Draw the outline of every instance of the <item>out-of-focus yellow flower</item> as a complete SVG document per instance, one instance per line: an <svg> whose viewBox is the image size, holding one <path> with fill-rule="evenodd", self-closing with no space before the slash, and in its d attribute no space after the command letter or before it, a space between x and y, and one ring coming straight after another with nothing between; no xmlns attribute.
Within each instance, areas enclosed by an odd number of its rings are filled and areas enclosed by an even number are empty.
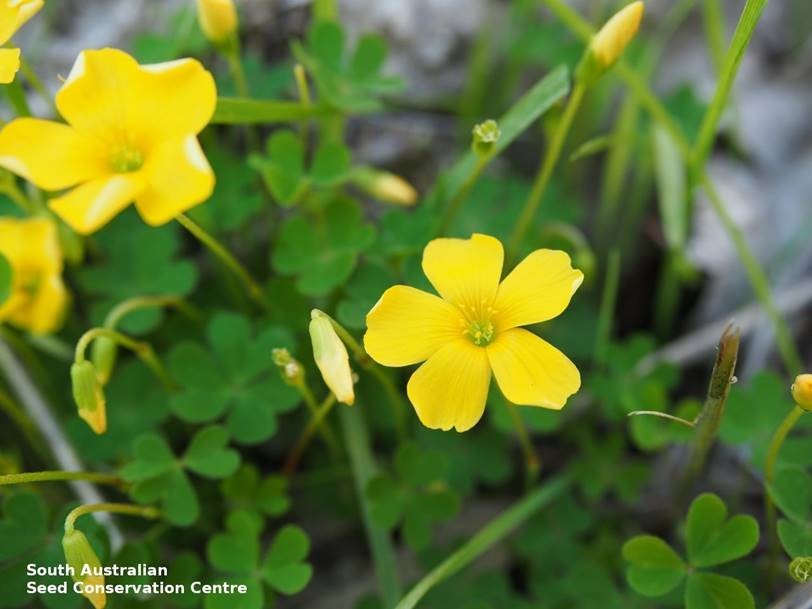
<svg viewBox="0 0 812 609"><path fill-rule="evenodd" d="M798 406L807 411L812 411L812 374L802 374L797 376L791 388L791 391L793 398Z"/></svg>
<svg viewBox="0 0 812 609"><path fill-rule="evenodd" d="M197 0L198 21L205 36L212 42L216 44L223 44L236 33L238 26L238 16L233 0Z"/></svg>
<svg viewBox="0 0 812 609"><path fill-rule="evenodd" d="M21 27L35 14L42 8L44 0L0 0L0 46L5 45L17 31ZM20 66L20 48L0 48L0 84L6 84L12 82Z"/></svg>
<svg viewBox="0 0 812 609"><path fill-rule="evenodd" d="M46 190L60 190L77 186L50 201L50 208L79 233L88 234L97 230L134 201L141 216L150 226L163 224L209 197L214 186L214 175L195 137L209 122L216 104L216 88L211 74L196 60L185 59L159 64L142 66L120 49L84 50L76 60L68 78L56 96L56 106L68 124L29 118L15 119L0 132L0 164Z"/></svg>
<svg viewBox="0 0 812 609"><path fill-rule="evenodd" d="M425 274L441 297L402 284L389 288L368 314L364 345L369 355L380 364L388 366L405 366L425 361L409 379L407 393L422 423L429 428L468 430L476 424L483 414L492 373L506 398L515 404L560 409L580 387L580 372L564 354L534 334L520 327L552 319L564 311L583 279L581 271L572 268L569 256L562 251L541 249L530 254L502 281L503 245L493 237L476 234L469 239L435 239L424 250L422 265Z"/></svg>
<svg viewBox="0 0 812 609"><path fill-rule="evenodd" d="M354 403L354 393L352 373L349 363L349 357L346 347L336 332L330 319L320 311L314 310L311 314L311 321L309 327L315 361L324 380L339 402L349 405Z"/></svg>
<svg viewBox="0 0 812 609"><path fill-rule="evenodd" d="M600 31L595 35L591 43L591 49L601 66L605 69L613 65L618 59L637 32L644 13L644 2L636 1L626 6L610 18Z"/></svg>
<svg viewBox="0 0 812 609"><path fill-rule="evenodd" d="M416 203L419 195L414 186L401 176L385 171L381 171L370 168L363 168L356 171L353 177L356 184L372 196L381 201L403 206L410 206Z"/></svg>
<svg viewBox="0 0 812 609"><path fill-rule="evenodd" d="M6 322L38 334L45 334L58 329L62 322L68 297L62 278L63 263L56 226L53 221L45 218L15 219L17 218L0 218L0 252L10 265L12 272L11 294L0 305L0 322Z"/></svg>
<svg viewBox="0 0 812 609"><path fill-rule="evenodd" d="M106 605L106 595L103 591L99 592L95 591L95 587L104 585L105 579L103 575L96 575L92 574L82 575L82 570L86 565L92 572L101 568L100 560L84 534L76 528L65 532L62 541L63 550L65 555L66 563L73 568L74 574L72 578L83 585L83 590L90 590L81 593L91 602L95 609L103 609Z"/></svg>

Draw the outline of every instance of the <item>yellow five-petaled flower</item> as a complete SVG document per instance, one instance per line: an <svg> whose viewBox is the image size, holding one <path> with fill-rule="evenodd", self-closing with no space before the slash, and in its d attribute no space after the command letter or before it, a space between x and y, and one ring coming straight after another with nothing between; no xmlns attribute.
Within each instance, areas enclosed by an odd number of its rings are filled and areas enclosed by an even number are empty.
<svg viewBox="0 0 812 609"><path fill-rule="evenodd" d="M214 175L195 137L209 122L216 104L216 89L212 75L196 60L185 59L154 65L140 65L126 53L113 49L82 51L56 97L57 108L68 124L31 118L15 119L0 132L0 165L47 190L73 189L50 200L50 208L80 234L93 233L134 201L139 214L150 226L163 224L209 197L214 186Z"/></svg>
<svg viewBox="0 0 812 609"><path fill-rule="evenodd" d="M0 219L0 252L11 268L11 290L6 299L0 303L0 323L7 322L37 334L51 333L61 325L67 300L67 293L62 278L63 262L56 227L53 221L43 218L18 219L6 217Z"/></svg>
<svg viewBox="0 0 812 609"><path fill-rule="evenodd" d="M364 346L369 355L380 364L388 366L405 366L425 361L409 379L407 393L422 423L429 428L464 431L474 426L483 415L492 373L506 398L515 404L560 409L580 387L580 374L575 365L557 349L521 326L542 322L557 316L565 310L583 279L581 271L572 268L569 257L565 252L543 249L533 251L502 282L503 245L493 237L476 234L469 239L435 239L424 250L422 265L425 274L441 297L411 287L399 285L389 288L368 314Z"/></svg>
<svg viewBox="0 0 812 609"><path fill-rule="evenodd" d="M35 14L43 7L43 0L0 0L0 47L6 44L13 35ZM12 82L20 66L20 48L0 48L0 84L6 84Z"/></svg>

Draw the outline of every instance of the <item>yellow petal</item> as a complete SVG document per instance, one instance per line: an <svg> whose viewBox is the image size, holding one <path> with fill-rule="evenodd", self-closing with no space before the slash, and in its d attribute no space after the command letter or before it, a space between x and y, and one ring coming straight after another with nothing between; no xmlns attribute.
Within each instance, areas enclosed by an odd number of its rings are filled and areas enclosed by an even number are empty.
<svg viewBox="0 0 812 609"><path fill-rule="evenodd" d="M377 362L386 366L405 366L424 361L444 345L461 337L463 328L461 315L455 307L436 296L408 286L397 285L386 290L376 305L371 309L366 318L367 331L364 337L364 349Z"/></svg>
<svg viewBox="0 0 812 609"><path fill-rule="evenodd" d="M474 309L474 313L491 306L495 297L501 276L503 261L503 249L500 241L487 235L475 234L469 239L455 239L445 238L432 240L424 249L422 265L425 274L440 295L446 300L462 308Z"/></svg>
<svg viewBox="0 0 812 609"><path fill-rule="evenodd" d="M497 334L496 339L486 348L491 367L500 389L508 400L516 404L538 406L553 409L561 409L569 397L580 389L580 375L576 366L560 351L539 337L524 329L514 328Z"/></svg>
<svg viewBox="0 0 812 609"><path fill-rule="evenodd" d="M7 84L13 81L20 66L20 49L14 48L4 48L0 50L0 84Z"/></svg>
<svg viewBox="0 0 812 609"><path fill-rule="evenodd" d="M143 168L147 187L136 198L136 206L144 221L153 226L166 223L185 211L201 203L211 196L214 185L214 174L194 135L187 138L168 141L160 145L153 150Z"/></svg>
<svg viewBox="0 0 812 609"><path fill-rule="evenodd" d="M0 165L47 190L56 190L66 188L103 174L107 169L98 144L91 139L78 133L70 127L56 122L30 118L21 118L11 122L0 131Z"/></svg>
<svg viewBox="0 0 812 609"><path fill-rule="evenodd" d="M49 204L52 210L78 233L89 234L98 230L132 202L144 188L144 180L140 173L120 174L99 178L79 186L62 196L51 200Z"/></svg>
<svg viewBox="0 0 812 609"><path fill-rule="evenodd" d="M57 108L68 123L81 130L94 133L112 145L116 144L115 138L124 138L129 145L145 150L164 140L198 133L210 121L216 102L216 88L211 74L196 60L184 59L159 64L140 66L131 56L117 49L84 50L77 59L68 78L56 97Z"/></svg>
<svg viewBox="0 0 812 609"><path fill-rule="evenodd" d="M60 275L49 275L38 284L38 289L35 295L28 305L10 317L10 321L19 326L24 327L35 334L46 334L54 331L61 327L64 317L65 310L68 300L68 295Z"/></svg>
<svg viewBox="0 0 812 609"><path fill-rule="evenodd" d="M470 341L460 338L443 347L418 368L409 380L407 388L408 397L414 406L421 422L428 428L449 430L453 427L459 432L467 431L477 423L483 414L486 402L491 373L485 348L474 346Z"/></svg>
<svg viewBox="0 0 812 609"><path fill-rule="evenodd" d="M539 249L527 256L504 280L499 287L494 307L496 311L494 322L499 330L545 321L556 317L566 309L574 293L583 281L583 273L571 267L570 257L563 251L544 249Z"/></svg>
<svg viewBox="0 0 812 609"><path fill-rule="evenodd" d="M23 25L37 12L41 9L44 3L43 0L2 0L0 3L0 45L5 44L16 32Z"/></svg>

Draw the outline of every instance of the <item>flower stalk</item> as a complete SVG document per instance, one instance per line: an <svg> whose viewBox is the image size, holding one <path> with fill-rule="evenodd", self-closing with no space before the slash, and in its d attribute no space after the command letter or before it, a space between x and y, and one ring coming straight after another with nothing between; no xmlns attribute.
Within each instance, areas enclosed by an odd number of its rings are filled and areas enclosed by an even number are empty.
<svg viewBox="0 0 812 609"><path fill-rule="evenodd" d="M125 486L125 482L116 475L92 472L74 471L43 471L39 472L32 472L12 474L0 475L0 486L18 484L24 484L44 482L84 480L91 483L113 485L111 486L121 487Z"/></svg>

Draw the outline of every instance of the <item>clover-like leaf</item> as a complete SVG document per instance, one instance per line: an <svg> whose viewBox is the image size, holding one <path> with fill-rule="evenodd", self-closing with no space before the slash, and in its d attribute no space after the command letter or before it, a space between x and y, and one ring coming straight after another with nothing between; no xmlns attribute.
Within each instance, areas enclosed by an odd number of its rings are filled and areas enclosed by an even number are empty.
<svg viewBox="0 0 812 609"><path fill-rule="evenodd" d="M755 609L755 603L752 595L745 585L735 578L709 573L697 572L691 574L688 578L685 596L685 609Z"/></svg>
<svg viewBox="0 0 812 609"><path fill-rule="evenodd" d="M22 492L5 496L3 503L3 515L0 519L0 561L22 554L41 543L46 533L47 521L47 512L45 503L39 495L27 492Z"/></svg>
<svg viewBox="0 0 812 609"><path fill-rule="evenodd" d="M771 486L767 489L773 500L785 515L795 522L804 523L812 520L812 476L804 468L793 466L778 469Z"/></svg>
<svg viewBox="0 0 812 609"><path fill-rule="evenodd" d="M133 445L134 460L121 469L121 474L124 479L131 482L136 482L156 477L166 473L174 467L174 455L165 440L157 434L149 433L138 437Z"/></svg>
<svg viewBox="0 0 812 609"><path fill-rule="evenodd" d="M278 516L287 512L290 507L290 499L288 495L288 479L279 475L271 475L262 480L256 467L250 464L244 464L237 472L230 477L225 479L221 485L223 495L237 506L248 509L258 509L270 516Z"/></svg>
<svg viewBox="0 0 812 609"><path fill-rule="evenodd" d="M626 542L621 550L624 558L630 565L627 570L627 579L631 587L640 594L647 596L656 597L664 595L676 588L682 581L687 572L687 567L678 554L664 541L657 537L649 535L642 535L633 538Z"/></svg>
<svg viewBox="0 0 812 609"><path fill-rule="evenodd" d="M227 448L229 437L228 432L221 426L210 426L198 432L193 438L184 455L183 459L187 468L203 476L211 478L222 478L232 474L239 467L240 457L236 451Z"/></svg>
<svg viewBox="0 0 812 609"><path fill-rule="evenodd" d="M777 522L777 527L779 538L787 554L792 557L812 556L812 523L806 522L798 522L782 518Z"/></svg>
<svg viewBox="0 0 812 609"><path fill-rule="evenodd" d="M726 563L746 555L757 545L759 536L758 523L749 515L736 515L727 520L727 508L719 497L709 492L701 495L692 502L687 518L686 531L686 544L689 563L695 567L708 567Z"/></svg>
<svg viewBox="0 0 812 609"><path fill-rule="evenodd" d="M211 565L224 572L234 574L250 574L255 567L259 559L260 549L259 536L262 526L261 520L257 519L253 513L245 510L238 510L229 515L226 523L227 531L223 533L218 533L210 539L207 545L207 556Z"/></svg>
<svg viewBox="0 0 812 609"><path fill-rule="evenodd" d="M304 560L309 553L310 543L306 533L300 528L294 525L287 525L280 530L275 537L266 556L263 567L263 576L266 582L276 590L284 594L290 595L299 592L305 587L312 577L312 566Z"/></svg>

